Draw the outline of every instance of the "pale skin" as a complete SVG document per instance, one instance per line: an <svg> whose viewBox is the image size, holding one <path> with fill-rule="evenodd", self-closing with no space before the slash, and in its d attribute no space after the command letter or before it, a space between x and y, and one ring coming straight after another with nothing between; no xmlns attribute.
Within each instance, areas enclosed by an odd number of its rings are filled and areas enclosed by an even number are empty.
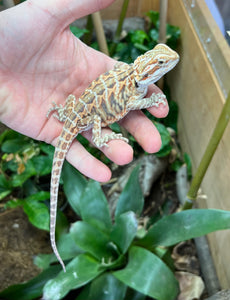
<svg viewBox="0 0 230 300"><path fill-rule="evenodd" d="M55 146L63 125L54 118L47 119L46 114L53 101L64 104L65 99L70 94L74 94L78 98L87 86L100 74L112 69L115 64L114 60L88 47L70 33L69 24L75 20L89 14L102 9L111 4L114 0L83 0L28 0L20 5L0 13L0 121L16 131L38 140L44 141ZM152 153L158 151L161 145L160 135L150 120L140 111L132 111L119 123L132 134L145 151ZM67 155L67 160L82 173L89 177L102 182L109 180L111 176L111 170L101 162L89 154L79 142L74 141ZM121 140L113 140L108 143L110 147L102 147L101 151L114 162L119 165L125 165L133 160L133 151L130 145ZM159 108L154 107L149 109L150 113L159 118L165 117L168 112L168 105L160 105ZM161 91L153 84L149 90L149 94ZM87 131L82 134L91 141L93 132ZM110 129L102 129L102 134L110 133Z"/></svg>

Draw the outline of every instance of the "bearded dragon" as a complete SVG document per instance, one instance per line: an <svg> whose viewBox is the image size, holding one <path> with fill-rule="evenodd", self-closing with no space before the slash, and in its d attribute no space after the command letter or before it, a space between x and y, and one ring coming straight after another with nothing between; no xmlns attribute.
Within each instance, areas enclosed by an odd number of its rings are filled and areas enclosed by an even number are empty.
<svg viewBox="0 0 230 300"><path fill-rule="evenodd" d="M64 122L62 130L55 148L52 170L50 194L50 235L51 245L56 256L63 268L64 272L66 271L64 263L60 256L56 246L55 238L56 216L59 184L62 167L64 161L67 153L73 141L78 134L87 130L92 129L92 140L96 147L100 148L104 146L108 146L108 142L115 139L123 140L128 143L128 139L119 134L113 133L102 136L101 132L101 128L120 120L131 110L138 110L166 104L166 97L161 93L154 93L149 97L145 97L147 93L149 85L157 81L166 73L176 66L179 60L179 55L167 46L163 44L157 44L153 49L138 57L133 64L129 64L118 62L113 69L101 75L91 83L77 100L74 95L69 95L66 100L64 107L53 102L53 107L47 112L47 118L51 112L57 111L54 115L60 122Z"/></svg>

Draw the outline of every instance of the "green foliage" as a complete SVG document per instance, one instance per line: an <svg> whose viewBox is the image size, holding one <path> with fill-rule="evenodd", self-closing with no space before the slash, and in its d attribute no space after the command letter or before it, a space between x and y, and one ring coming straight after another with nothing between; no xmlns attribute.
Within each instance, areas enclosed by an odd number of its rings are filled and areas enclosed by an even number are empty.
<svg viewBox="0 0 230 300"><path fill-rule="evenodd" d="M116 45L116 52L112 55L122 61L129 63L132 63L138 56L151 49L158 43L159 37L159 12L150 11L146 14L149 19L149 27L147 31L139 30L135 30L128 32L126 36ZM166 31L166 40L167 38L166 44L175 50L180 36L180 30L178 27L167 24ZM113 48L113 42L109 44L110 48Z"/></svg>
<svg viewBox="0 0 230 300"><path fill-rule="evenodd" d="M0 292L1 299L6 299L11 300L15 299L20 300L29 300L36 299L41 295L42 289L47 280L50 280L55 277L57 273L62 269L59 265L54 265L56 266L51 266L47 269L31 280L25 283L14 285L11 286L4 290L4 291Z"/></svg>
<svg viewBox="0 0 230 300"><path fill-rule="evenodd" d="M23 199L24 200L20 199L12 200L8 201L5 207L8 208L14 208L18 206L22 206L29 219L30 222L37 228L49 231L49 211L47 205L43 204L45 200L49 199L49 193L47 192L39 192L37 193Z"/></svg>
<svg viewBox="0 0 230 300"><path fill-rule="evenodd" d="M80 38L86 33L88 33L88 30L86 29L81 29L73 25L70 25L70 29L73 34L78 38Z"/></svg>
<svg viewBox="0 0 230 300"><path fill-rule="evenodd" d="M179 290L178 283L173 273L174 270L169 248L179 242L199 236L217 230L230 229L230 213L219 210L194 210L184 211L163 217L158 215L153 218L149 228L140 228L138 224L144 205L144 200L139 182L139 166L134 169L117 202L114 218L110 214L108 203L99 183L92 180L88 181L66 162L62 174L64 192L73 211L81 218L70 226L65 216L58 211L56 232L58 249L66 265L66 274L59 265L51 265L58 262L54 254L38 255L35 259L35 264L43 270L38 276L26 283L12 286L0 293L0 299L19 299L30 300L38 298L43 294L43 299L59 300L64 298L70 291L75 290L75 300L108 300L112 299L129 300L143 300L147 297L159 300L172 300L176 298ZM5 152L2 158L0 180L0 200L10 195L13 200L8 201L4 207L9 208L21 206L34 226L44 230L49 230L49 214L46 202L50 194L41 188L40 182L50 174L54 148L43 143L38 143L11 130L3 133L0 137L1 152ZM129 32L122 42L117 44L115 56L124 61L131 62L139 55L154 47L158 43L159 14L151 10L147 15L150 21L147 32L139 30ZM168 125L176 131L178 108L175 102L170 101L169 105L172 112L161 124L151 117L162 137L162 146L157 155L161 157L168 155L172 149L171 137L167 129ZM167 24L167 43L170 47L175 48L181 31L176 27ZM80 30L73 26L69 26L74 35L80 38L88 30ZM191 176L191 163L189 157L185 154L184 158ZM18 187L22 187L21 198L14 197L14 192ZM99 151L91 148L91 153L107 162L101 155ZM90 149L88 140L78 136L84 146ZM113 131L120 132L118 124L112 124ZM174 165L175 170L180 166L181 160L177 159Z"/></svg>
<svg viewBox="0 0 230 300"><path fill-rule="evenodd" d="M0 146L3 153L1 162L0 187L0 200L10 195L13 200L8 201L5 205L5 208L13 208L19 206L23 207L25 213L27 214L30 221L33 225L40 229L49 230L49 211L45 201L49 199L49 192L42 191L40 182L49 175L51 171L53 151L53 147L43 143L39 143L12 130L8 130L0 135ZM19 200L18 196L18 191L19 187L21 196Z"/></svg>
<svg viewBox="0 0 230 300"><path fill-rule="evenodd" d="M159 157L164 157L170 154L170 153L172 149L171 142L171 137L169 132L166 127L162 124L158 122L156 122L154 123L161 136L162 144L161 149L155 154Z"/></svg>
<svg viewBox="0 0 230 300"><path fill-rule="evenodd" d="M230 229L230 212L218 210L202 210L197 209L179 212L156 220L149 228L145 228L143 237L138 236L138 219L143 209L143 198L138 180L139 172L139 167L135 167L124 189L119 198L115 212L115 220L111 218L106 198L99 184L91 180L87 181L77 171L71 170L71 177L64 175L64 184L67 196L71 198L71 205L80 215L81 219L72 224L69 232L63 229L58 241L58 247L61 255L65 261L67 273L64 273L60 266L51 266L50 263L57 261L52 253L48 256L40 255L36 258L36 264L45 269L41 274L29 282L11 287L0 293L1 299L35 299L43 294L43 299L63 299L71 290L75 290L75 299L79 300L102 299L106 300L118 298L122 300L151 298L161 300L175 300L179 290L177 281L174 276L172 262L169 258L167 247L171 247L179 242L217 230ZM77 198L72 194L73 182L78 193ZM66 164L65 169L70 171L70 167ZM67 184L66 180L71 181Z"/></svg>

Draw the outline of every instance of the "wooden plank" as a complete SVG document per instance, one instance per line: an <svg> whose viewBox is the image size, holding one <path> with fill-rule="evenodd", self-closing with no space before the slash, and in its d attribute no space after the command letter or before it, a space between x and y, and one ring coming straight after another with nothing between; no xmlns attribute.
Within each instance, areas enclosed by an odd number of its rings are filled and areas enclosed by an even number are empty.
<svg viewBox="0 0 230 300"><path fill-rule="evenodd" d="M129 3L128 9L126 18L127 17L141 17L145 14L144 13L150 10L158 10L159 6L159 1L157 0L131 0ZM114 3L105 9L101 11L102 18L105 20L108 19L118 19L120 15L122 5L124 0L116 0Z"/></svg>
<svg viewBox="0 0 230 300"><path fill-rule="evenodd" d="M223 37L219 28L216 24L215 20L212 18L211 14L204 1L197 1L194 6L191 6L188 0L184 0L185 5L187 10L188 11L199 38L206 53L210 63L214 71L222 91L226 98L230 88L229 82L230 76L230 55L229 46Z"/></svg>
<svg viewBox="0 0 230 300"><path fill-rule="evenodd" d="M170 73L168 77L171 89L172 98L178 102L180 112L179 117L179 138L183 149L191 155L194 170L197 168L225 101L225 96L218 77L219 75L215 71L206 50L198 36L191 18L184 3L187 0L169 0L169 14L168 19L170 23L180 27L182 34L179 50L181 57L181 61L174 71ZM202 186L203 192L207 195L207 199L199 201L199 207L216 208L230 210L230 203L229 199L230 189L230 176L229 172L230 168L230 127L229 125L213 159L205 177ZM228 267L230 262L230 230L211 234L208 237L220 282L223 288L228 288L230 285L230 268ZM215 49L214 57L222 56L222 70L223 74L229 74L229 49L226 44L203 0L199 0L199 13L203 16L206 27L212 26L210 33L213 45L211 46ZM226 80L230 81L229 76ZM193 2L197 5L196 1Z"/></svg>
<svg viewBox="0 0 230 300"><path fill-rule="evenodd" d="M120 15L122 6L124 1L125 0L116 0L114 3L101 11L101 15L104 20L109 19L118 19ZM141 0L133 0L129 2L127 13L127 17L131 17L138 16L138 8L140 4Z"/></svg>

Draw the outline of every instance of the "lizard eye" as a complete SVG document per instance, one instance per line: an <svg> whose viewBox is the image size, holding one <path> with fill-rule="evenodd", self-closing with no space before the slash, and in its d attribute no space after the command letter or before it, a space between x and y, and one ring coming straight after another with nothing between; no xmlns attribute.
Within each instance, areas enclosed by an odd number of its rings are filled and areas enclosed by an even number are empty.
<svg viewBox="0 0 230 300"><path fill-rule="evenodd" d="M158 63L159 65L163 65L164 64L164 60L160 59L159 58Z"/></svg>

